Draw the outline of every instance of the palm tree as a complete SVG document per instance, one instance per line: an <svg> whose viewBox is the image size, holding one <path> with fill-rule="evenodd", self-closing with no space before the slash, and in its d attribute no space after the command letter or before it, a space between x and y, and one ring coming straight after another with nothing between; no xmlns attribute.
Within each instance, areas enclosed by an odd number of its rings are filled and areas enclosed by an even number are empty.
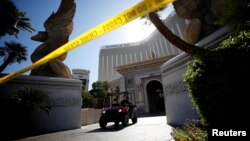
<svg viewBox="0 0 250 141"><path fill-rule="evenodd" d="M22 61L27 60L26 55L27 57L27 51L25 46L23 46L19 43L17 43L12 41L10 42L5 42L5 46L4 47L0 47L0 56L4 57L4 61L2 65L0 67L0 72L1 72L10 64L17 62L20 64Z"/></svg>
<svg viewBox="0 0 250 141"><path fill-rule="evenodd" d="M189 55L191 56L195 56L206 52L207 50L204 49L194 45L188 43L183 40L179 37L172 33L172 32L163 22L159 17L159 15L155 12L153 12L148 15L149 16L149 20L153 23L157 30L170 42L174 45L181 50L185 52Z"/></svg>
<svg viewBox="0 0 250 141"><path fill-rule="evenodd" d="M245 13L249 13L250 9L250 4L249 0L242 0L240 3L236 1L232 0L224 0L223 7L224 5L223 12L222 10L223 15L217 17L218 19L214 21L213 21L215 25L218 24L218 26L223 26L229 23L232 27L242 29L243 26L249 28L250 23L248 14L243 14ZM153 12L148 15L148 18L165 38L174 45L181 50L185 52L191 56L196 56L204 53L210 51L203 48L190 44L179 38L179 37L172 33L172 32L162 21L157 13L158 12L163 10L165 8L162 8L157 11ZM175 1L176 2L179 0ZM243 15L241 16L238 15ZM205 17L200 17L203 18Z"/></svg>
<svg viewBox="0 0 250 141"><path fill-rule="evenodd" d="M19 31L18 29L20 29L24 31L28 31L30 32L35 31L31 26L29 18L25 17L26 13L18 10L12 1L8 0L1 0L0 3L0 17L2 20L2 22L0 22L0 37L5 35L7 33L10 35L15 35L16 37Z"/></svg>
<svg viewBox="0 0 250 141"><path fill-rule="evenodd" d="M163 7L165 8L162 8L143 17L142 18L142 19L146 19L145 18L151 22L156 28L168 41L174 45L179 49L185 52L189 55L191 56L195 56L203 53L209 51L202 48L201 48L197 46L190 44L186 42L179 37L174 34L163 22L158 14L158 12L164 11L163 10L167 7Z"/></svg>
<svg viewBox="0 0 250 141"><path fill-rule="evenodd" d="M34 30L29 22L31 21L29 18L25 17L26 13L21 11L16 11L16 16L17 22L16 27L21 30L26 31L32 32L36 30L35 29Z"/></svg>

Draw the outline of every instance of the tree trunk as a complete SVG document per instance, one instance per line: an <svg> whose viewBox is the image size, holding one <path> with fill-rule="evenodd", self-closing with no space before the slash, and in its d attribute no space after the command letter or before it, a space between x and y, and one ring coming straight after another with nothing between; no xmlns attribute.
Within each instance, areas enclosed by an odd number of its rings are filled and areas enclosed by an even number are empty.
<svg viewBox="0 0 250 141"><path fill-rule="evenodd" d="M11 61L14 57L14 56L11 52L8 57L3 63L0 67L0 72L1 72L9 65Z"/></svg>
<svg viewBox="0 0 250 141"><path fill-rule="evenodd" d="M0 72L2 72L8 65L12 59L13 58L12 55L9 55L8 57L3 63L0 67Z"/></svg>
<svg viewBox="0 0 250 141"><path fill-rule="evenodd" d="M172 33L172 31L167 28L169 27L165 26L165 25L159 17L155 12L151 13L149 15L150 22L151 21L162 35L171 43L181 50L185 52L189 55L193 57L198 56L196 55L202 54L208 51L203 48L196 46L193 45L186 42L179 37Z"/></svg>

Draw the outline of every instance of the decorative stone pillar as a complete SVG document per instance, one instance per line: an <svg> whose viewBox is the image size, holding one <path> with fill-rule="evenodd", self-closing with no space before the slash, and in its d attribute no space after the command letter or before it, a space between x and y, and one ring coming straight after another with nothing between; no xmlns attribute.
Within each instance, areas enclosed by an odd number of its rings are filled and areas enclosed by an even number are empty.
<svg viewBox="0 0 250 141"><path fill-rule="evenodd" d="M187 90L183 82L183 74L185 73L186 69L186 61L187 63L189 57L185 54L181 54L181 55L171 60L173 62L168 62L162 66L162 75L164 94L165 103L165 107L167 118L167 123L171 125L181 125L188 119L198 119L198 115L195 110L192 106L191 102L191 98L190 98Z"/></svg>
<svg viewBox="0 0 250 141"><path fill-rule="evenodd" d="M162 76L163 88L164 90L165 106L167 118L167 123L169 124L176 125L180 125L188 119L197 119L198 115L192 106L191 101L191 99L187 90L184 85L183 79L183 75L185 72L187 68L187 62L192 59L192 58L185 53L182 53L177 56L171 59L166 62L161 66ZM196 45L204 48L208 48L222 40L230 35L230 31L227 27L223 27L212 34L203 39L199 41Z"/></svg>
<svg viewBox="0 0 250 141"><path fill-rule="evenodd" d="M43 111L36 111L32 113L32 117L34 120L34 128L35 132L42 133L52 132L72 129L81 128L81 107L82 103L81 90L81 86L82 84L80 80L74 79L70 79L50 77L26 76L20 76L16 78L5 83L0 86L0 93L1 91L0 98L5 99L12 96L16 93L19 88L27 86L41 88L47 90L49 94L49 101L52 106L49 115Z"/></svg>

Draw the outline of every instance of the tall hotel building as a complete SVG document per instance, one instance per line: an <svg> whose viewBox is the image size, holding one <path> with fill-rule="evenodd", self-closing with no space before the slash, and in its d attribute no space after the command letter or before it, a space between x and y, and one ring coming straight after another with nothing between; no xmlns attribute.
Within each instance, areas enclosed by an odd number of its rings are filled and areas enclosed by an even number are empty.
<svg viewBox="0 0 250 141"><path fill-rule="evenodd" d="M123 77L114 69L119 66L123 66L135 63L146 61L155 58L177 55L178 54L182 52L170 43L156 30L155 29L145 40L138 42L132 43L128 43L112 45L108 45L102 46L100 51L99 58L99 76L98 80L101 81L111 81L119 79ZM178 36L182 38L183 38L183 33L184 29L187 24L185 20L177 16L176 12L172 12L164 21L164 22L172 31L174 33Z"/></svg>

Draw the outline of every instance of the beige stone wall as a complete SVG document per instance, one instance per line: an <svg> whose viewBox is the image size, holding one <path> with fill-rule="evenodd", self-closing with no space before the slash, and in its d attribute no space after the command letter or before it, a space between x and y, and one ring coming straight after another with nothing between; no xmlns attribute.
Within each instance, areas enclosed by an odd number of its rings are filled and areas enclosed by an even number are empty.
<svg viewBox="0 0 250 141"><path fill-rule="evenodd" d="M165 106L167 119L167 123L171 125L181 125L188 119L198 119L198 115L195 110L192 106L191 99L190 99L188 91L183 81L183 75L185 74L187 67L187 62L192 59L192 58L185 53L181 53L181 54L168 61L167 61L161 66L162 78L164 92ZM197 43L196 45L204 48L208 48L213 47L213 45L219 42L230 34L230 30L226 27L223 27L215 32L209 36L208 36Z"/></svg>
<svg viewBox="0 0 250 141"><path fill-rule="evenodd" d="M99 121L100 116L102 109L87 108L83 108L85 109L82 109L82 126L91 124L98 123Z"/></svg>
<svg viewBox="0 0 250 141"><path fill-rule="evenodd" d="M48 101L51 105L51 109L49 113L49 116L43 111L34 110L32 114L32 120L36 121L33 125L33 132L44 133L51 132L60 131L79 128L81 127L81 107L82 103L81 90L82 84L80 80L51 77L32 76L22 75L16 78L5 83L0 85L0 99L6 99L12 96L17 92L20 88L29 86L30 87L43 89L47 91L49 95L49 101ZM3 112L1 115L5 115Z"/></svg>

